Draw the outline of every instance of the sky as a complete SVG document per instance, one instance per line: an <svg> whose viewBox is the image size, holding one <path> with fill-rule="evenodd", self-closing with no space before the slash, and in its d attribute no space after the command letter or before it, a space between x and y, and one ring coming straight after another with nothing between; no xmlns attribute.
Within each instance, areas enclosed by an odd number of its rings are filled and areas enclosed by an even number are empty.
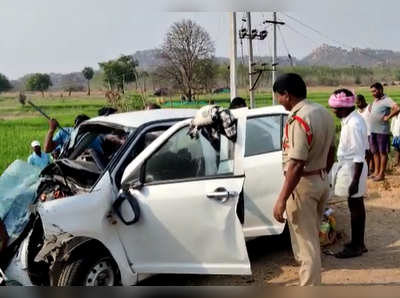
<svg viewBox="0 0 400 298"><path fill-rule="evenodd" d="M266 8L293 10L303 9L303 12L278 12L278 18L287 24L280 28L278 36L278 55L290 54L300 59L324 43L349 49L353 47L385 49L400 51L400 41L398 37L400 2L391 1L390 5L383 5L384 1L380 1L379 12L370 11L372 6L359 7L357 1L334 0L335 5L318 0L304 0L304 4L301 8L292 0L284 0L277 8L267 1L251 0L243 1L245 8L238 0L222 1L214 7L215 0L205 0L195 5L179 2L182 0L149 0L145 1L131 0L12 0L0 0L0 71L13 80L29 73L40 72L68 73L82 70L86 65L98 69L98 62L114 59L121 54L132 54L139 50L153 49L160 46L170 25L185 18L194 20L208 31L216 44L216 56L230 57L229 12L162 12L155 9L168 10L233 9L248 9L259 10ZM253 41L254 55L272 55L272 31L268 28L271 34L266 41ZM272 12L252 12L252 23L254 28L261 30L267 27L261 23L266 19L272 19ZM243 12L237 12L238 28L241 28ZM247 41L243 41L243 53L247 55ZM308 27L315 29L323 34L316 33Z"/></svg>

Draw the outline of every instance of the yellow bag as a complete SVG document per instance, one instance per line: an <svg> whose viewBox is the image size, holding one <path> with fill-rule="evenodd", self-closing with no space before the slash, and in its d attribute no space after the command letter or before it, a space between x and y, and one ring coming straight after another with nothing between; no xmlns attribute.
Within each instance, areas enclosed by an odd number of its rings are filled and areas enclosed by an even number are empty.
<svg viewBox="0 0 400 298"><path fill-rule="evenodd" d="M330 245L334 243L337 237L336 224L336 222L334 218L331 213L333 212L327 212L324 216L323 220L322 220L319 233L320 243L322 247Z"/></svg>

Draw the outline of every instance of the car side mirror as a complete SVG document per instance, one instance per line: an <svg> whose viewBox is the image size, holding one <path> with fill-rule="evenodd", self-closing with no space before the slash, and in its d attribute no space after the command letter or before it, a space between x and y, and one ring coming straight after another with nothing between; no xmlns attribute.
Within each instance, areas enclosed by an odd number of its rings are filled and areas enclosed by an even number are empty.
<svg viewBox="0 0 400 298"><path fill-rule="evenodd" d="M113 209L118 217L124 224L128 226L136 224L140 218L140 209L138 201L135 196L128 192L122 192L113 203Z"/></svg>

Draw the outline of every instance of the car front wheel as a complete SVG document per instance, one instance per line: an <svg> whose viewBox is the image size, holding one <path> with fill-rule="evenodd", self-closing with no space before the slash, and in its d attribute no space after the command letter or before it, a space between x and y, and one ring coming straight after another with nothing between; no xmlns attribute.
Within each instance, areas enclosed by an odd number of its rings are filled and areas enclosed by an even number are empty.
<svg viewBox="0 0 400 298"><path fill-rule="evenodd" d="M113 286L117 284L118 275L115 263L111 257L101 254L91 252L87 252L66 263L62 271L58 282L58 286Z"/></svg>

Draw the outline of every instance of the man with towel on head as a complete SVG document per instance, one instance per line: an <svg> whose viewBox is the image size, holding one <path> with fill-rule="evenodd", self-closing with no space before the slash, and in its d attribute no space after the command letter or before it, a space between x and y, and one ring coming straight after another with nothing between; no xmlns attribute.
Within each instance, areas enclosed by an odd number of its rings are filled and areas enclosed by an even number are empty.
<svg viewBox="0 0 400 298"><path fill-rule="evenodd" d="M337 151L337 166L334 173L332 173L335 195L347 198L349 208L351 215L351 232L352 238L350 243L346 244L344 250L336 254L336 257L341 259L358 257L367 252L364 239L366 215L364 203L364 199L367 189L367 185L368 167L365 158L368 148L367 127L363 118L356 112L355 107L356 96L353 92L347 89L339 89L332 94L329 100L329 105L332 109L333 113L341 120L341 127L340 140Z"/></svg>

